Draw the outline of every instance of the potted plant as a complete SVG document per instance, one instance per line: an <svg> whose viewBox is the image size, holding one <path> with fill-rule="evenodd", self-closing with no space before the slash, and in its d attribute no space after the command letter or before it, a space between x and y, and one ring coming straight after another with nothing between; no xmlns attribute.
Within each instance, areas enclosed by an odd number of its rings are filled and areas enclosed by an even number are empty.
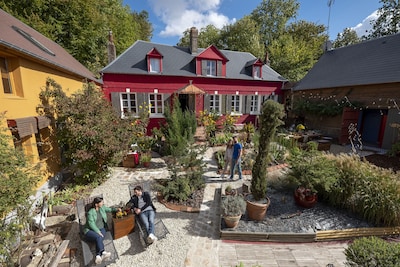
<svg viewBox="0 0 400 267"><path fill-rule="evenodd" d="M224 217L225 225L229 228L235 228L238 224L243 213L245 212L246 208L246 202L242 196L238 195L229 195L227 196L222 198L221 205L221 212L223 219Z"/></svg>
<svg viewBox="0 0 400 267"><path fill-rule="evenodd" d="M148 167L150 163L152 157L151 156L151 152L145 152L140 155L140 161L144 167Z"/></svg>
<svg viewBox="0 0 400 267"><path fill-rule="evenodd" d="M229 185L225 188L225 195L234 195L236 194L236 190L231 187L233 186Z"/></svg>
<svg viewBox="0 0 400 267"><path fill-rule="evenodd" d="M322 194L330 192L335 185L340 175L334 162L325 157L323 153L317 150L318 143L313 142L307 142L307 150L294 150L288 160L290 168L289 167L288 177L291 182L295 184L294 197L297 204L307 208L313 207L317 201L317 194L320 190Z"/></svg>
<svg viewBox="0 0 400 267"><path fill-rule="evenodd" d="M259 143L255 162L252 169L252 175L250 191L252 193L247 196L247 212L249 219L260 221L264 218L270 202L269 198L267 196L267 171L269 160L269 155L268 155L270 143L274 137L277 127L283 124L282 119L284 115L284 109L282 105L272 100L268 100L263 103L262 110L259 120L260 124L259 131Z"/></svg>

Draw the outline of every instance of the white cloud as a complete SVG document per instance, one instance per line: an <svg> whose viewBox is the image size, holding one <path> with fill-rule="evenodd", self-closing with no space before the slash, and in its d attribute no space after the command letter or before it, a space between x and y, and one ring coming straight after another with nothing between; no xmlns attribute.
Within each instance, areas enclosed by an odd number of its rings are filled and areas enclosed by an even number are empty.
<svg viewBox="0 0 400 267"><path fill-rule="evenodd" d="M182 34L185 30L194 26L199 29L211 24L218 28L222 28L224 25L235 22L235 19L231 20L226 16L221 13L217 13L222 0L201 0L203 1L195 0L149 0L151 7L158 18L165 24L165 28L159 34L164 37L182 36Z"/></svg>
<svg viewBox="0 0 400 267"><path fill-rule="evenodd" d="M378 18L378 11L376 10L362 21L362 22L351 28L353 30L357 33L357 36L362 37L360 36L367 35L368 35L368 32L372 29L372 25L374 21Z"/></svg>

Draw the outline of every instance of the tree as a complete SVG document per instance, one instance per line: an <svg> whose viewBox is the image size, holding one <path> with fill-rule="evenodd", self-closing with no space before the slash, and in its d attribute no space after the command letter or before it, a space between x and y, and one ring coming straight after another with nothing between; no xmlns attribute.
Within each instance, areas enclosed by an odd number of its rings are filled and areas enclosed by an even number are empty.
<svg viewBox="0 0 400 267"><path fill-rule="evenodd" d="M23 152L11 146L13 142L10 136L4 133L10 129L0 129L0 213L1 217L0 224L0 266L13 266L13 259L12 255L18 242L21 238L25 229L31 221L30 213L31 205L29 198L33 193L37 182L40 180L39 171L28 163L29 159L25 158ZM0 120L2 126L5 118L4 113L0 113Z"/></svg>
<svg viewBox="0 0 400 267"><path fill-rule="evenodd" d="M299 81L312 67L319 58L323 52L322 48L321 48L327 37L324 26L304 21L298 21L289 25L286 29L279 37L271 41L271 44L267 47L270 53L271 67L287 79L294 81Z"/></svg>
<svg viewBox="0 0 400 267"><path fill-rule="evenodd" d="M261 41L268 46L271 42L273 40L278 38L280 34L284 32L287 24L290 19L296 17L298 11L300 6L297 0L263 0L256 8L251 14L251 18L259 25L259 32L261 36Z"/></svg>
<svg viewBox="0 0 400 267"><path fill-rule="evenodd" d="M377 38L383 36L395 34L400 31L400 0L379 0L383 5L378 11L379 16L373 24L373 28L370 33L370 35L366 38Z"/></svg>
<svg viewBox="0 0 400 267"><path fill-rule="evenodd" d="M220 45L220 30L218 29L213 25L208 25L204 28L199 29L198 43L198 47L205 48L211 45L214 45L219 48L223 48ZM189 47L190 45L190 29L188 29L184 31L183 35L177 44L177 46L185 47Z"/></svg>
<svg viewBox="0 0 400 267"><path fill-rule="evenodd" d="M259 28L256 22L249 16L245 16L233 24L224 26L221 31L220 38L220 42L223 49L227 49L235 51L248 52L252 54L258 58L263 58L265 55L265 48L260 37L259 32Z"/></svg>
<svg viewBox="0 0 400 267"><path fill-rule="evenodd" d="M259 139L259 144L258 148L255 162L253 166L252 173L251 188L251 192L253 196L256 201L266 198L267 180L268 156L270 143L273 138L278 127L284 123L280 120L284 117L284 109L282 105L272 100L268 100L263 103L262 112L260 116Z"/></svg>
<svg viewBox="0 0 400 267"><path fill-rule="evenodd" d="M132 134L134 127L129 119L120 119L109 103L104 97L103 93L92 83L86 84L83 89L68 97L63 91L60 85L53 80L48 79L45 89L41 92L40 97L42 104L38 109L44 114L56 120L57 130L56 128L57 139L62 149L66 160L66 164L73 169L76 175L75 182L79 184L98 184L104 181L107 177L109 170L108 166L113 166L122 159L122 155L127 152L131 144Z"/></svg>
<svg viewBox="0 0 400 267"><path fill-rule="evenodd" d="M122 6L122 0L107 0L103 1L93 0L38 0L26 1L0 0L0 7L47 37L60 45L79 61L95 73L108 63L107 50L108 34L109 30L113 31L117 55L134 43L137 39L149 40L151 36L152 30L150 22L148 22L148 14L144 10L140 13L131 12L128 6Z"/></svg>
<svg viewBox="0 0 400 267"><path fill-rule="evenodd" d="M358 43L362 41L361 38L358 37L356 32L350 28L345 28L343 32L337 34L337 37L333 43L333 47L336 48L338 48L354 44Z"/></svg>

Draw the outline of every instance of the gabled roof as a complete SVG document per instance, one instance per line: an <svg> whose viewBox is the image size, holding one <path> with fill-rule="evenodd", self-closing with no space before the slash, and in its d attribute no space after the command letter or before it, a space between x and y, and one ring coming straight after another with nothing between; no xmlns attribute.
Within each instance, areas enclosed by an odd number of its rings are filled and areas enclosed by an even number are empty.
<svg viewBox="0 0 400 267"><path fill-rule="evenodd" d="M128 74L157 75L196 77L194 58L201 53L206 49L199 48L196 55L191 54L189 47L182 47L165 45L142 41L137 41L102 70L101 73ZM247 62L257 59L252 54L245 52L240 52L225 50L219 50L227 60L226 67L226 78L233 79L254 80L253 76L248 74L245 67ZM148 73L146 58L146 54L155 47L163 56L163 69L162 74L154 74ZM262 80L273 81L286 81L286 79L267 65L263 65L263 69Z"/></svg>
<svg viewBox="0 0 400 267"><path fill-rule="evenodd" d="M318 61L302 80L294 88L294 90L302 90L341 87L363 85L400 82L400 33L395 35L387 36L340 48L328 51L322 55Z"/></svg>
<svg viewBox="0 0 400 267"><path fill-rule="evenodd" d="M101 82L95 78L94 74L73 57L64 49L60 46L35 30L20 21L0 8L0 49L4 47L19 54L24 54L27 58L31 58L39 61L54 68L57 68L67 72L72 73L81 77L86 78L92 81Z"/></svg>

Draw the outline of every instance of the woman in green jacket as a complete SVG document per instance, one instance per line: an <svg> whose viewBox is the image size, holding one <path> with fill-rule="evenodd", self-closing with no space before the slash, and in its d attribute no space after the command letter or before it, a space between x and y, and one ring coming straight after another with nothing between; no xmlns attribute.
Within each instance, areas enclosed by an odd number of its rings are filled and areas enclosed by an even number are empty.
<svg viewBox="0 0 400 267"><path fill-rule="evenodd" d="M104 244L103 242L106 231L107 225L107 214L105 213L120 211L120 209L110 208L111 207L104 206L103 199L99 197L95 197L92 204L92 208L87 212L87 220L84 228L84 232L85 236L88 241L95 242L96 246L96 256L95 263L100 264L103 260L108 259L111 255L111 253L104 250Z"/></svg>

